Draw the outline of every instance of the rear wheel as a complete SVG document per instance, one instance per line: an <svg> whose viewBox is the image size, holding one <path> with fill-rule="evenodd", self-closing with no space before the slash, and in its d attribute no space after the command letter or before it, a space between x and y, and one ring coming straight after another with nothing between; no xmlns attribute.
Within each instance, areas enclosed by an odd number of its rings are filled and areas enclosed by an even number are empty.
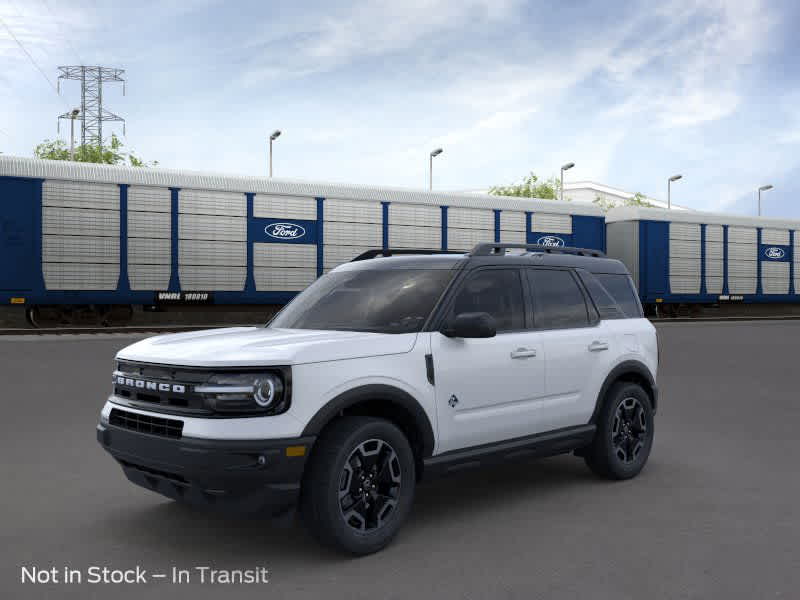
<svg viewBox="0 0 800 600"><path fill-rule="evenodd" d="M391 541L409 513L413 500L416 477L413 453L406 437L396 426L386 420L367 417L345 417L336 421L323 432L316 444L304 479L301 497L301 512L306 525L317 539L327 546L353 554L362 555L378 551Z"/></svg>
<svg viewBox="0 0 800 600"><path fill-rule="evenodd" d="M642 387L634 383L620 382L613 385L607 394L597 422L597 430L593 441L584 454L585 461L591 470L598 475L610 479L628 479L634 477L642 470L649 456L653 441L654 423L651 400Z"/></svg>

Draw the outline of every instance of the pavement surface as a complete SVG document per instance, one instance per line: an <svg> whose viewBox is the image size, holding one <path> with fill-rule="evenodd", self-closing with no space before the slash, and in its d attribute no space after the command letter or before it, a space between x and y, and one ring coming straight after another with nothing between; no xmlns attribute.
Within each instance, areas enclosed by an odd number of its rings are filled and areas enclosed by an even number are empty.
<svg viewBox="0 0 800 600"><path fill-rule="evenodd" d="M318 547L300 525L281 527L256 520L215 517L179 506L128 483L118 466L97 445L93 430L107 390L114 352L137 338L100 335L0 338L0 415L0 598L139 598L143 596L179 598L418 598L743 599L800 598L800 476L797 468L800 401L797 394L799 322L670 324L659 326L662 341L661 400L651 461L638 479L618 484L593 478L580 459L565 456L464 473L420 486L411 517L394 543L380 554L358 559L346 558ZM175 584L166 579L140 584L88 584L92 566L170 574L172 568L191 570L191 583ZM199 583L199 566L218 570L267 568L269 582L245 584ZM39 578L55 567L60 583L21 583L22 567L40 569ZM63 583L65 566L82 573L82 583Z"/></svg>

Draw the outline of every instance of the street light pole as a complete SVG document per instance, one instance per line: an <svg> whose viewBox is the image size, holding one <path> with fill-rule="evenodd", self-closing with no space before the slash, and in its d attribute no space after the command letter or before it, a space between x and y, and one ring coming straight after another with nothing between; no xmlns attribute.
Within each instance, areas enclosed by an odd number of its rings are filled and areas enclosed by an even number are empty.
<svg viewBox="0 0 800 600"><path fill-rule="evenodd" d="M70 133L70 161L74 161L74 122L76 118L80 112L80 108L74 108L70 113L71 132Z"/></svg>
<svg viewBox="0 0 800 600"><path fill-rule="evenodd" d="M680 179L683 177L681 174L676 174L668 179L668 209L671 209L671 183Z"/></svg>
<svg viewBox="0 0 800 600"><path fill-rule="evenodd" d="M269 136L269 177L271 178L273 175L273 141L277 139L281 134L281 130L276 130Z"/></svg>
<svg viewBox="0 0 800 600"><path fill-rule="evenodd" d="M429 190L432 190L432 170L433 158L439 155L443 152L443 148L438 148L430 152L429 159Z"/></svg>
<svg viewBox="0 0 800 600"><path fill-rule="evenodd" d="M758 188L758 216L761 216L761 197L762 191L766 191L772 189L773 185L769 184L765 185Z"/></svg>
<svg viewBox="0 0 800 600"><path fill-rule="evenodd" d="M575 162L570 162L565 164L561 167L560 174L560 200L563 201L563 197L564 175L564 171L571 169L575 166Z"/></svg>

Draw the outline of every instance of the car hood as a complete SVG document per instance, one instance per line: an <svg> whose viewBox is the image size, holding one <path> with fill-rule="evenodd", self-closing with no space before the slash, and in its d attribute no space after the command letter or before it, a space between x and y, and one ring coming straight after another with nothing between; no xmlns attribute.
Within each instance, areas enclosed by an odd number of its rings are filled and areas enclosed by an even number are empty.
<svg viewBox="0 0 800 600"><path fill-rule="evenodd" d="M359 332L264 328L260 327L233 327L156 336L140 341L121 350L117 355L118 359L152 363L186 366L201 366L224 367L286 365L341 360L372 356L398 354L408 352L413 348L417 334L388 334Z"/></svg>

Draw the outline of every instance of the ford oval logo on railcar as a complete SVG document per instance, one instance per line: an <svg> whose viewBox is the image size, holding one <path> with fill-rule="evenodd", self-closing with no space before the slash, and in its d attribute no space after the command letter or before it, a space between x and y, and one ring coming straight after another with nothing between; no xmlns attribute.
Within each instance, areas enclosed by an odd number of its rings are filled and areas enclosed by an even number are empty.
<svg viewBox="0 0 800 600"><path fill-rule="evenodd" d="M779 260L784 258L786 254L785 249L778 247L769 247L764 250L764 254L766 258L770 259Z"/></svg>
<svg viewBox="0 0 800 600"><path fill-rule="evenodd" d="M543 236L537 239L536 244L545 246L556 247L565 247L565 241L561 238L556 236L548 235L547 236Z"/></svg>
<svg viewBox="0 0 800 600"><path fill-rule="evenodd" d="M305 228L298 224L286 222L280 222L267 225L264 230L267 235L275 239L290 240L301 238L306 234Z"/></svg>

